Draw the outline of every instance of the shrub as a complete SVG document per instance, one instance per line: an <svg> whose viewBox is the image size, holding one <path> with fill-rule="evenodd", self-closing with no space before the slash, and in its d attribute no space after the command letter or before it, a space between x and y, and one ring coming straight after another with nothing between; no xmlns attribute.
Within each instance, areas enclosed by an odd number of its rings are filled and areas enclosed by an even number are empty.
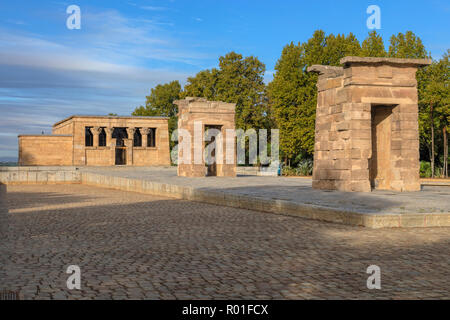
<svg viewBox="0 0 450 320"><path fill-rule="evenodd" d="M297 170L294 168L287 166L283 166L282 169L282 175L285 176L293 176L297 175Z"/></svg>
<svg viewBox="0 0 450 320"><path fill-rule="evenodd" d="M430 162L424 161L420 161L420 177L425 178L430 178L432 175L431 169L431 165Z"/></svg>
<svg viewBox="0 0 450 320"><path fill-rule="evenodd" d="M307 160L301 160L299 165L298 168L295 168L287 166L283 166L282 169L282 175L285 176L307 176L312 175L313 167L313 161L309 159L305 159Z"/></svg>
<svg viewBox="0 0 450 320"><path fill-rule="evenodd" d="M306 160L301 160L298 167L298 171L299 175L305 176L309 176L312 175L313 169L313 161L309 159L304 159Z"/></svg>

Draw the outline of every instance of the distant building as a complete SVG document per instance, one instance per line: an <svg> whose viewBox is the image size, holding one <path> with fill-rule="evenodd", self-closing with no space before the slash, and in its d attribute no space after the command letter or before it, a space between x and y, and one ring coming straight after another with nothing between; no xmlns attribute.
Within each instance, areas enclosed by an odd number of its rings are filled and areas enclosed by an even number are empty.
<svg viewBox="0 0 450 320"><path fill-rule="evenodd" d="M164 117L118 116L88 116L74 115L53 125L52 135L19 135L19 165L26 166L44 165L53 166L105 166L118 165L141 166L155 166L170 165L170 159L168 125L168 118Z"/></svg>

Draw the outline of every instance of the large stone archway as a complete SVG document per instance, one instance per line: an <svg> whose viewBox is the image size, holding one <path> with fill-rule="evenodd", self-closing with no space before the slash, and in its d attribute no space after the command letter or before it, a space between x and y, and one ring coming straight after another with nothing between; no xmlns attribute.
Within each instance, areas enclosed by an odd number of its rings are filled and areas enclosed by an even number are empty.
<svg viewBox="0 0 450 320"><path fill-rule="evenodd" d="M419 146L417 82L415 76L418 67L430 64L430 60L418 59L370 58L366 57L346 57L340 60L344 67L336 67L317 65L309 67L307 71L319 73L317 86L318 90L315 132L315 145L313 183L313 189L332 189L346 191L370 191L374 188L387 190L406 191L420 191L419 174Z"/></svg>
<svg viewBox="0 0 450 320"><path fill-rule="evenodd" d="M178 176L195 177L204 177L205 175L235 177L236 175L235 136L235 104L216 101L209 101L203 98L196 98L188 97L183 100L178 100L174 102L179 107L178 118L179 147L178 150ZM203 154L208 152L208 147L211 147L212 141L216 145L211 150L212 163L204 163L207 157ZM182 148L183 142L185 138L190 138L186 148ZM226 153L232 153L230 160L230 155L226 156ZM232 146L231 151L226 149ZM205 140L211 142L205 144ZM190 154L187 157L186 152Z"/></svg>

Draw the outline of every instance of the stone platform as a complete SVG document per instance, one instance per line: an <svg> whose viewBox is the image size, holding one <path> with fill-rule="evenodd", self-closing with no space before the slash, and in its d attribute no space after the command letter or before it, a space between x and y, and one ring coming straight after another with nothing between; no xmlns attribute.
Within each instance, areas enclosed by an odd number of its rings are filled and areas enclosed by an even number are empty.
<svg viewBox="0 0 450 320"><path fill-rule="evenodd" d="M311 179L305 178L247 176L239 175L235 178L217 177L195 178L177 177L176 167L106 167L54 168L47 167L40 170L36 168L10 168L5 171L0 171L0 182L7 184L28 183L58 183L48 177L56 177L60 170L65 171L64 178L68 181L59 183L78 183L128 191L132 191L220 205L302 217L319 220L373 228L392 227L427 227L450 226L450 189L446 186L422 186L422 191L411 192L376 191L368 193L316 190L311 188ZM16 179L25 179L25 175L31 176L31 180L21 182Z"/></svg>

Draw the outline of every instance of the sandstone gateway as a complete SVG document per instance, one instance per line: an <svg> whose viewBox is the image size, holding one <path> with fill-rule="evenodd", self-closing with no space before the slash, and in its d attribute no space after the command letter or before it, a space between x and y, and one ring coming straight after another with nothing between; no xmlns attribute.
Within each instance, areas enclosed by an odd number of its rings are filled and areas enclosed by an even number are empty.
<svg viewBox="0 0 450 320"><path fill-rule="evenodd" d="M417 82L415 76L418 67L429 65L432 61L423 59L405 59L354 57L345 57L340 61L345 67L336 67L317 65L309 67L308 71L319 73L316 119L313 182L313 188L322 189L333 189L345 191L371 191L372 188L401 191L420 191L419 172L419 147Z"/></svg>
<svg viewBox="0 0 450 320"><path fill-rule="evenodd" d="M399 191L420 191L419 172L419 147L417 82L415 76L418 68L430 64L431 60L357 57L346 57L341 60L342 67L316 65L309 67L307 71L319 73L316 117L313 188L368 192L375 188ZM128 165L141 166L170 165L168 119L160 117L72 116L53 125L53 135L19 135L19 165L70 165L93 166ZM179 148L178 159L186 159L184 152L189 154L189 162L179 162L178 176L201 177L206 175L236 177L236 161L223 161L210 164L205 162L203 154L207 153L205 139L214 143L222 153L230 143L235 143L235 135L227 135L227 129L235 129L235 104L190 97L173 102L179 106L178 129L188 133L190 141L187 148ZM216 136L209 136L208 131L216 131ZM213 152L209 155L217 159L219 154ZM179 147L183 142L183 137L179 135Z"/></svg>
<svg viewBox="0 0 450 320"><path fill-rule="evenodd" d="M74 115L57 123L53 126L51 135L19 135L19 165L26 166L37 166L42 165L55 166L103 166L120 165L147 166L170 165L168 126L168 117L134 117L104 116L80 116Z"/></svg>
<svg viewBox="0 0 450 320"><path fill-rule="evenodd" d="M178 104L178 129L180 130L178 156L179 161L178 166L178 176L195 177L214 176L236 177L236 170L235 147L232 151L233 153L231 161L227 161L226 150L226 145L235 145L235 135L233 131L232 135L227 129L235 129L235 104L216 101L209 101L203 98L188 97L183 100L178 100L173 103ZM190 136L190 141L185 149L180 147L184 142L181 130L185 130ZM208 156L215 158L214 163L205 163L204 154ZM209 153L205 141L205 140L216 145ZM215 135L209 133L213 129L220 134ZM189 155L183 154L188 151ZM184 159L188 163L183 163Z"/></svg>

